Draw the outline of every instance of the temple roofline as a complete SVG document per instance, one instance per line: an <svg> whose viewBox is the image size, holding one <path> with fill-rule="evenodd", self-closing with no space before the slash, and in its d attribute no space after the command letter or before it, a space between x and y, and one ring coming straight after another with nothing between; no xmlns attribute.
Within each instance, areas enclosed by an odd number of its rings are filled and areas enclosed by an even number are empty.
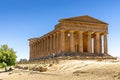
<svg viewBox="0 0 120 80"><path fill-rule="evenodd" d="M107 25L109 24L105 22L95 18L87 15L82 15L84 16L79 16L75 17L67 18L60 19L59 22L74 21L83 22L87 22L92 23L90 22L94 23L107 24ZM84 18L88 18L92 20L88 20ZM84 19L86 20L83 20Z"/></svg>

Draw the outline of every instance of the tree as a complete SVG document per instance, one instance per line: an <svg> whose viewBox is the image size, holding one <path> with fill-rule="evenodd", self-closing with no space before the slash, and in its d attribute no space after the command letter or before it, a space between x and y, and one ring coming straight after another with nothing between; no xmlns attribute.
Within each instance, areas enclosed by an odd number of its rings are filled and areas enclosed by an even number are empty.
<svg viewBox="0 0 120 80"><path fill-rule="evenodd" d="M12 48L10 48L5 44L3 45L1 45L0 50L0 64L1 62L4 66L6 63L6 67L7 66L15 65L17 56L16 56L15 52L16 53Z"/></svg>

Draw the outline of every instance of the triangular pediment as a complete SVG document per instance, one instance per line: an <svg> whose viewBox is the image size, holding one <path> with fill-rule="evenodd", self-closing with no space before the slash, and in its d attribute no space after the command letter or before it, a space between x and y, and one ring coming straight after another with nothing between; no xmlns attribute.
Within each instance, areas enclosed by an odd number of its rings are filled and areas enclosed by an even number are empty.
<svg viewBox="0 0 120 80"><path fill-rule="evenodd" d="M81 16L68 18L61 19L60 22L62 22L65 21L63 22L68 21L81 22L96 23L105 24L107 24L107 23L92 17L87 15L83 16Z"/></svg>

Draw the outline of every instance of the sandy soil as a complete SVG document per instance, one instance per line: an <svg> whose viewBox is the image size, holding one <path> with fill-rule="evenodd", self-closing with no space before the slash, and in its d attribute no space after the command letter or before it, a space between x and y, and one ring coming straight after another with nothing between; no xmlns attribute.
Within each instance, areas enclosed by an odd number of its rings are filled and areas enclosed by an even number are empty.
<svg viewBox="0 0 120 80"><path fill-rule="evenodd" d="M39 72L23 70L17 70L17 69L11 72L6 72L0 73L0 80L120 80L120 61L116 60L116 61L111 60L107 61L102 61L90 60L92 61L88 60L86 61L84 60L62 60L64 61L60 61L60 63L55 65L55 63L51 68L50 66L47 72Z"/></svg>

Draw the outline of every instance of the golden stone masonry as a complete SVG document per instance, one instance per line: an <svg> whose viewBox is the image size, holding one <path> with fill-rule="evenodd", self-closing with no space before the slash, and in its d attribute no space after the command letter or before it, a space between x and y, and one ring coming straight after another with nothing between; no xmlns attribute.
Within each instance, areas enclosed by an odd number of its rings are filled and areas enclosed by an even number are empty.
<svg viewBox="0 0 120 80"><path fill-rule="evenodd" d="M52 31L42 36L37 38L33 38L29 39L30 53L30 60L37 60L41 59L46 58L46 59L50 57L54 54L54 56L58 57L61 56L78 56L80 57L85 56L98 57L98 56L102 57L107 55L108 57L108 46L107 42L108 28L108 24L104 22L94 18L87 15L83 16L81 16L69 18L61 19L57 25L55 25L55 29Z"/></svg>

